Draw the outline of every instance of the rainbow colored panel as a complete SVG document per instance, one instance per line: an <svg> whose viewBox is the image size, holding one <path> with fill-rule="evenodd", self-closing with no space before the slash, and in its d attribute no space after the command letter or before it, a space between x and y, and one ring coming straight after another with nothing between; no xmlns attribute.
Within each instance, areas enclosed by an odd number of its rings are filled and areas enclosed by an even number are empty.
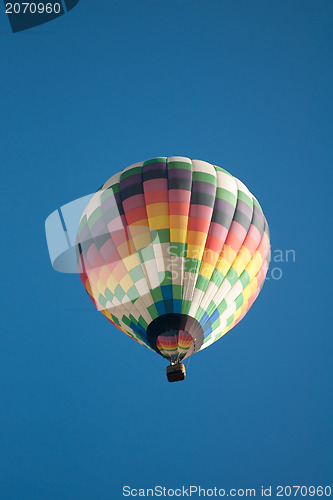
<svg viewBox="0 0 333 500"><path fill-rule="evenodd" d="M162 335L158 336L156 344L158 349L162 355L166 358L170 359L171 363L178 363L185 357L193 343L193 339L191 335L187 332L182 330L171 330Z"/></svg>

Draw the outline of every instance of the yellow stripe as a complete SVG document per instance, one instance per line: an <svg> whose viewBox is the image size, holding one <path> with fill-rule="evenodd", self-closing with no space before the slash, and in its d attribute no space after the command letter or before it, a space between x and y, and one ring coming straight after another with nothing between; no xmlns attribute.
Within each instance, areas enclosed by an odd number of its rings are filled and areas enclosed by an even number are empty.
<svg viewBox="0 0 333 500"><path fill-rule="evenodd" d="M172 228L171 226L170 233L170 241L173 242L186 243L187 233L187 227L186 229Z"/></svg>
<svg viewBox="0 0 333 500"><path fill-rule="evenodd" d="M243 293L244 301L248 301L250 298L255 292L257 288L257 280L255 277L245 288L243 291Z"/></svg>
<svg viewBox="0 0 333 500"><path fill-rule="evenodd" d="M223 258L219 258L219 259L216 265L216 269L221 272L224 276L226 275L230 267L230 262L226 260Z"/></svg>
<svg viewBox="0 0 333 500"><path fill-rule="evenodd" d="M188 244L187 247L187 258L198 259L196 260L201 260L203 254L204 248L202 245Z"/></svg>
<svg viewBox="0 0 333 500"><path fill-rule="evenodd" d="M106 282L106 285L109 290L114 294L115 289L118 284L118 282L113 275L114 274L110 274Z"/></svg>
<svg viewBox="0 0 333 500"><path fill-rule="evenodd" d="M239 276L243 271L248 263L250 262L251 258L251 253L246 247L242 246L242 247L238 253L236 258L233 263L232 266Z"/></svg>
<svg viewBox="0 0 333 500"><path fill-rule="evenodd" d="M138 254L134 254L130 256L125 258L123 261L123 262L125 266L128 271L141 264L139 259ZM109 271L108 271L109 273L111 272Z"/></svg>
<svg viewBox="0 0 333 500"><path fill-rule="evenodd" d="M206 262L202 262L201 267L200 265L199 275L200 275L209 279L211 276L215 268L215 266L210 264Z"/></svg>
<svg viewBox="0 0 333 500"><path fill-rule="evenodd" d="M152 229L164 229L169 228L169 216L167 215L161 215L159 216L149 217L149 224Z"/></svg>
<svg viewBox="0 0 333 500"><path fill-rule="evenodd" d="M129 274L127 274L120 280L119 284L125 292L126 293L133 285L134 284Z"/></svg>
<svg viewBox="0 0 333 500"><path fill-rule="evenodd" d="M257 251L256 251L251 261L246 268L246 270L248 273L250 277L250 280L252 280L254 276L255 276L262 266L262 259L260 253Z"/></svg>

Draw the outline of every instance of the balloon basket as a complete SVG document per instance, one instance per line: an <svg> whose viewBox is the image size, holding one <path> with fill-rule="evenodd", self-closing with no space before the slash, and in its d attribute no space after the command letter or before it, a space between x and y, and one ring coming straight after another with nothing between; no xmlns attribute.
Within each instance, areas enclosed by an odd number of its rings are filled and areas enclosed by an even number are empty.
<svg viewBox="0 0 333 500"><path fill-rule="evenodd" d="M167 377L169 382L173 382L185 380L186 376L186 370L184 364L180 363L176 364L167 366L166 373L167 373Z"/></svg>

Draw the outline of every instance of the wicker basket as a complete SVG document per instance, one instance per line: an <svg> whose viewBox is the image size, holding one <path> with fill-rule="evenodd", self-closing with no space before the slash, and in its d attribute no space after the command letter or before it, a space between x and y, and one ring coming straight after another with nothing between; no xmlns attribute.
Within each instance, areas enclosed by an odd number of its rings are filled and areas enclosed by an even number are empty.
<svg viewBox="0 0 333 500"><path fill-rule="evenodd" d="M180 381L185 380L186 376L186 370L184 364L180 363L176 364L167 366L167 370L166 370L168 381L171 382Z"/></svg>

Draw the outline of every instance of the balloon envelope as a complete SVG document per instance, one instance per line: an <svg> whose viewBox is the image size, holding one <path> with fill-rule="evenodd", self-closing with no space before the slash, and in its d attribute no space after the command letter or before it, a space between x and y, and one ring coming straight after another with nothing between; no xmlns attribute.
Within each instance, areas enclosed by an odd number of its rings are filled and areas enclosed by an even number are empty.
<svg viewBox="0 0 333 500"><path fill-rule="evenodd" d="M83 212L76 240L79 273L90 298L111 323L135 340L175 363L210 345L220 338L243 318L257 297L263 284L269 263L270 249L268 226L258 201L240 181L220 167L202 161L181 157L161 157L132 165L110 178L94 195Z"/></svg>

